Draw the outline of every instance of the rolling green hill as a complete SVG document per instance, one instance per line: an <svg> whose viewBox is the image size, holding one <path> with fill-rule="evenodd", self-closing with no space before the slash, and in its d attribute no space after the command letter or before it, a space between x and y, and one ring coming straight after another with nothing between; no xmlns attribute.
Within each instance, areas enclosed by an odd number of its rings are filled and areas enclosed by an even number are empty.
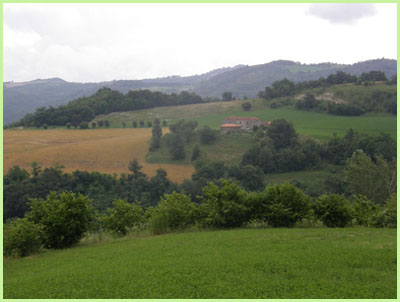
<svg viewBox="0 0 400 302"><path fill-rule="evenodd" d="M155 119L166 120L170 123L174 123L180 119L191 120L196 120L199 124L199 128L206 125L218 130L222 120L229 115L249 117L254 116L266 121L283 118L293 123L297 132L301 134L313 136L319 139L325 140L331 138L335 132L338 136L343 136L347 130L351 128L361 133L373 135L377 135L382 132L390 135L393 139L397 139L396 132L396 116L384 113L368 114L355 117L339 116L309 111L303 111L297 110L291 107L282 107L275 109L270 108L264 101L258 99L250 101L252 106L252 111L244 112L242 109L241 104L247 101L222 102L157 108L127 112L118 112L103 116L97 116L94 121L108 119L113 127L122 127L122 123L126 123L127 127L132 127L132 122L142 120L146 121ZM340 88L333 88L332 92L339 89ZM347 87L343 90L347 92ZM342 97L346 99L346 94Z"/></svg>
<svg viewBox="0 0 400 302"><path fill-rule="evenodd" d="M362 228L334 229L318 228L292 229L247 229L186 233L116 240L109 242L44 253L26 258L4 261L3 273L4 277L3 292L5 299L55 299L59 298L68 299L100 298L104 299L143 298L187 298L198 299L202 298L237 299L253 298L266 299L298 298L331 299L375 299L396 298L396 229L368 229Z"/></svg>

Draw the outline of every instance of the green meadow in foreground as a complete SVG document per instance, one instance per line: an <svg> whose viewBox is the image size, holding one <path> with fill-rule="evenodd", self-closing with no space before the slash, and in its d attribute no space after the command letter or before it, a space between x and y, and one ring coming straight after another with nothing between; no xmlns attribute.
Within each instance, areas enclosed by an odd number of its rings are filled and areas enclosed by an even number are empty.
<svg viewBox="0 0 400 302"><path fill-rule="evenodd" d="M396 298L396 229L349 228L345 229L298 229L245 229L173 234L117 240L97 245L82 246L65 250L47 252L27 258L4 261L4 298L278 298Z"/></svg>

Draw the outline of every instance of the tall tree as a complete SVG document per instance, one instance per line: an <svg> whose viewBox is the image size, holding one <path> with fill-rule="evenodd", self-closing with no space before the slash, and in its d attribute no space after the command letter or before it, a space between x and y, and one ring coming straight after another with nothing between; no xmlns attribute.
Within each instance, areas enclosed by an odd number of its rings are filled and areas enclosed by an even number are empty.
<svg viewBox="0 0 400 302"><path fill-rule="evenodd" d="M160 148L161 142L162 133L162 129L160 125L160 120L155 118L154 123L152 130L152 139L150 145L150 151Z"/></svg>

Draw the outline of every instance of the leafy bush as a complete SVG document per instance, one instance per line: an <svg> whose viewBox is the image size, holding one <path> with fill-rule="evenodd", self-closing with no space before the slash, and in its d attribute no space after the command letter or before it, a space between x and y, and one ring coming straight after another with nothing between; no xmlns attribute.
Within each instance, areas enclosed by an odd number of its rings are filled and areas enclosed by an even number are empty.
<svg viewBox="0 0 400 302"><path fill-rule="evenodd" d="M88 129L89 125L87 122L82 122L79 124L79 128L82 129Z"/></svg>
<svg viewBox="0 0 400 302"><path fill-rule="evenodd" d="M42 244L42 227L32 222L25 218L18 218L4 225L3 233L4 237L3 242L3 251L4 255L9 256L18 256L23 257L31 254L38 251Z"/></svg>
<svg viewBox="0 0 400 302"><path fill-rule="evenodd" d="M200 208L202 215L203 213L204 220L203 221L205 225L213 227L238 227L248 220L248 209L246 205L247 196L247 192L240 187L237 183L230 180L220 179L221 186L220 188L215 184L211 182L206 185L203 189L203 193L204 197L202 197L203 202Z"/></svg>
<svg viewBox="0 0 400 302"><path fill-rule="evenodd" d="M196 212L196 205L192 203L190 197L189 197L183 193L178 193L174 191L172 194L165 194L156 207L149 210L149 224L150 230L154 233L158 234L167 232L168 230L172 230L183 229L189 226L194 224L195 220Z"/></svg>
<svg viewBox="0 0 400 302"><path fill-rule="evenodd" d="M371 226L373 218L377 215L379 208L372 202L365 197L366 196L358 195L360 196L355 196L355 200L353 202L353 212L354 222L355 224L367 227Z"/></svg>
<svg viewBox="0 0 400 302"><path fill-rule="evenodd" d="M199 158L200 154L200 149L198 145L195 145L195 146L192 152L191 160L193 161Z"/></svg>
<svg viewBox="0 0 400 302"><path fill-rule="evenodd" d="M182 138L179 134L173 133L168 133L170 134L166 134L164 139L168 145L169 151L171 155L171 159L176 160L184 159L186 155L185 152L184 147L184 143Z"/></svg>
<svg viewBox="0 0 400 302"><path fill-rule="evenodd" d="M335 194L328 194L320 196L317 200L314 207L315 215L328 227L344 227L350 224L353 217L351 206L349 202L343 195Z"/></svg>
<svg viewBox="0 0 400 302"><path fill-rule="evenodd" d="M131 228L140 224L143 220L143 212L142 208L138 205L129 203L120 199L118 199L113 202L113 207L108 209L106 214L101 217L101 220L104 224L104 229L120 234L125 235L129 230Z"/></svg>
<svg viewBox="0 0 400 302"><path fill-rule="evenodd" d="M242 104L242 108L244 111L248 111L250 110L252 106L251 103L247 102L246 102Z"/></svg>
<svg viewBox="0 0 400 302"><path fill-rule="evenodd" d="M298 189L294 185L286 183L287 184L276 185L267 187L264 191L260 193L253 198L252 213L252 218L266 220L268 224L274 227L293 227L298 222L310 215L311 206L309 197L305 195Z"/></svg>
<svg viewBox="0 0 400 302"><path fill-rule="evenodd" d="M200 140L202 144L213 144L215 141L217 137L216 135L216 131L213 130L207 126L204 126L199 132L200 136Z"/></svg>
<svg viewBox="0 0 400 302"><path fill-rule="evenodd" d="M396 194L393 194L386 202L384 206L381 209L372 219L372 225L375 227L383 227L396 228L397 226L397 198Z"/></svg>
<svg viewBox="0 0 400 302"><path fill-rule="evenodd" d="M45 200L41 199L29 199L30 211L27 215L28 219L32 222L43 226L44 238L44 245L49 248L62 248L69 247L79 242L89 227L93 216L92 209L90 205L91 201L86 197L80 194L77 196L73 193L69 192L65 192L58 194L52 191Z"/></svg>

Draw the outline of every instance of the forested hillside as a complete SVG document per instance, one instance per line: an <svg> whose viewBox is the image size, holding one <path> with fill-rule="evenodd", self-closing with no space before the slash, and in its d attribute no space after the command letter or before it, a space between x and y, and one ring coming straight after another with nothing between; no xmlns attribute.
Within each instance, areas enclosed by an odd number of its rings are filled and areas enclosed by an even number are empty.
<svg viewBox="0 0 400 302"><path fill-rule="evenodd" d="M204 74L185 77L175 76L162 78L138 80L120 80L96 83L72 83L57 78L19 83L8 82L3 84L4 98L4 124L8 124L17 120L43 106L51 106L56 107L74 99L91 95L104 86L125 94L130 90L145 89L167 93L178 93L182 91L194 92L203 97L220 97L226 91L230 91L234 97L241 98L246 97L255 97L260 90L278 80L285 78L295 82L315 80L340 70L355 75L374 70L381 70L389 78L396 74L396 60L379 59L348 65L330 63L314 64L303 64L290 61L276 61L264 64L251 66L240 65L214 70Z"/></svg>
<svg viewBox="0 0 400 302"><path fill-rule="evenodd" d="M264 105L273 108L284 106L292 106L300 110L310 110L337 115L350 116L358 116L368 112L397 114L397 93L396 89L397 79L396 75L389 79L382 71L371 71L357 76L338 71L324 78L296 83L285 78L278 81L258 92L258 96L266 101ZM62 126L87 128L90 121L101 115L108 121L107 115L111 113L134 111L150 108L194 104L201 104L220 101L219 99L203 98L197 94L184 91L178 94L173 93L169 94L147 90L133 90L124 95L117 91L107 88L102 88L90 97L79 98L57 108L49 107L41 107L32 114L27 114L18 122L12 123L6 127L13 127L17 126L30 127ZM232 101L230 96L224 101ZM175 119L180 119L180 116L175 116Z"/></svg>

